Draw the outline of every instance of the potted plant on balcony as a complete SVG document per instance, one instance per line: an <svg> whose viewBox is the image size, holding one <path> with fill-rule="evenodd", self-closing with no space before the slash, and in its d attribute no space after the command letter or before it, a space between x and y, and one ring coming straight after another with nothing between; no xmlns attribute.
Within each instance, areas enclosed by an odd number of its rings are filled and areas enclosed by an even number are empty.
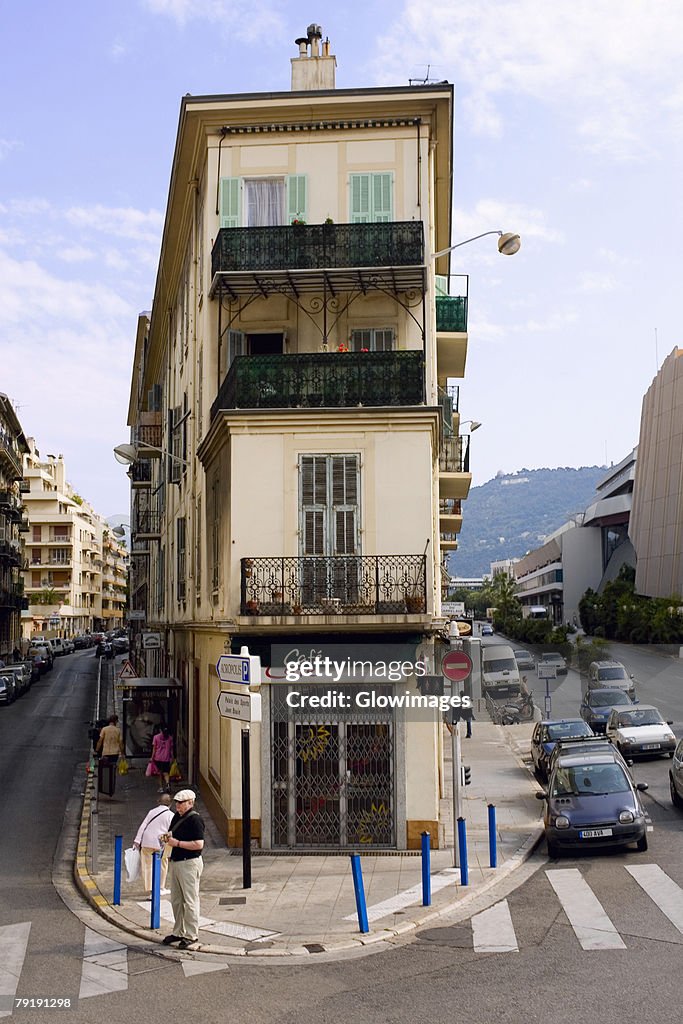
<svg viewBox="0 0 683 1024"><path fill-rule="evenodd" d="M407 612L410 614L417 614L425 612L425 596L414 593L412 594L406 594L405 601Z"/></svg>
<svg viewBox="0 0 683 1024"><path fill-rule="evenodd" d="M260 606L258 600L251 599L246 601L246 611L248 615L255 615L259 614Z"/></svg>

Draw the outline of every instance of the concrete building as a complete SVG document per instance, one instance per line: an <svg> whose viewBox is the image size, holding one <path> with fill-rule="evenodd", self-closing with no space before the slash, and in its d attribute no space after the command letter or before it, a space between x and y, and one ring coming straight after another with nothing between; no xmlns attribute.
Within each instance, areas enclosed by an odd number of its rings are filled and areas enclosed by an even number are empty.
<svg viewBox="0 0 683 1024"><path fill-rule="evenodd" d="M629 533L637 554L635 586L637 593L651 597L683 597L683 349L676 348L666 358L644 397L641 415L638 464L635 479L633 506L629 527Z"/></svg>
<svg viewBox="0 0 683 1024"><path fill-rule="evenodd" d="M273 643L306 652L341 644L404 645L414 652L444 626L440 608L442 554L452 547L470 485L467 439L459 436L458 392L452 380L464 375L467 341L467 296L446 294L449 256L431 257L451 244L453 91L451 85L335 90L335 59L317 26L311 26L292 62L292 92L183 98L153 308L139 317L129 410L135 459L131 469L131 610L139 630L134 655L143 675L173 677L182 686L176 720L178 744L212 814L232 845L241 842L240 726L218 714L217 658L246 644L268 667L262 686L263 722L252 726L252 834L266 848L417 847L425 827L439 840L441 717L413 723L390 711L365 714L287 712ZM164 638L160 651L143 649L143 628ZM353 782L362 762L367 775Z"/></svg>
<svg viewBox="0 0 683 1024"><path fill-rule="evenodd" d="M22 627L24 639L39 634L69 637L78 634L122 625L127 583L126 551L111 535L102 517L67 482L65 465L62 455L41 457L33 438L29 438L23 471L26 490L23 496L28 527L26 539L26 570L24 574L24 587L29 606L24 613Z"/></svg>
<svg viewBox="0 0 683 1024"><path fill-rule="evenodd" d="M608 581L616 578L623 564L635 565L635 554L628 533L638 449L633 449L620 463L611 467L596 486L596 497L589 507L551 534L543 545L526 555L514 564L514 575L517 582L517 595L524 608L543 605L550 610L550 617L555 624L578 623L578 603L588 587L599 593Z"/></svg>
<svg viewBox="0 0 683 1024"><path fill-rule="evenodd" d="M0 658L7 660L20 645L21 635L21 614L25 604L23 581L20 574L24 564L24 549L23 538L28 525L22 503L22 496L25 488L22 477L22 456L27 450L27 442L15 411L8 397L0 393Z"/></svg>

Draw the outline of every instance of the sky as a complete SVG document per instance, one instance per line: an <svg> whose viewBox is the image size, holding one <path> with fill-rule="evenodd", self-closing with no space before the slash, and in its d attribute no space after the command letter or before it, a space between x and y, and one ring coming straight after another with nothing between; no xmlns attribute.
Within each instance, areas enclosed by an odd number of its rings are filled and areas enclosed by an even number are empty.
<svg viewBox="0 0 683 1024"><path fill-rule="evenodd" d="M315 20L330 39L340 88L403 85L412 77L455 84L453 244L495 229L520 233L523 247L513 258L498 255L493 237L470 243L453 253L452 273L469 275L469 345L465 380L460 382L460 417L482 422L471 442L473 483L482 484L500 471L616 463L637 443L642 399L664 357L680 343L681 278L683 77L683 5L666 0L480 0L300 2L291 0L119 0L111 5L84 0L0 0L0 390L12 399L23 428L43 454L64 454L69 482L106 517L128 510L128 477L112 456L113 447L128 439L127 408L137 315L151 305L181 96L288 90L295 39Z"/></svg>

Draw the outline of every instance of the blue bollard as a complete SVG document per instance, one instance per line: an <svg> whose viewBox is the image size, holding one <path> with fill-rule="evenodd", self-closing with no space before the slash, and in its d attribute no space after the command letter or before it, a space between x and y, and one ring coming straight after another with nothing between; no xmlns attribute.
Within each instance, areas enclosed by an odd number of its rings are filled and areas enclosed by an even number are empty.
<svg viewBox="0 0 683 1024"><path fill-rule="evenodd" d="M121 885L122 863L122 849L123 839L122 835L115 835L114 873L113 905L117 906L121 905Z"/></svg>
<svg viewBox="0 0 683 1024"><path fill-rule="evenodd" d="M421 835L422 873L422 906L431 906L431 886L430 863L430 835L429 831L423 831Z"/></svg>
<svg viewBox="0 0 683 1024"><path fill-rule="evenodd" d="M467 850L466 821L462 816L457 819L458 841L460 859L460 865L461 885L464 886L468 885L468 867Z"/></svg>
<svg viewBox="0 0 683 1024"><path fill-rule="evenodd" d="M160 929L160 883L161 861L161 851L154 851L152 858L152 887L151 896L150 929Z"/></svg>
<svg viewBox="0 0 683 1024"><path fill-rule="evenodd" d="M356 854L350 854L357 913L360 933L367 933L369 930L366 903L363 882L360 855Z"/></svg>
<svg viewBox="0 0 683 1024"><path fill-rule="evenodd" d="M489 803L488 808L489 847L490 863L491 868L497 868L497 839L496 810L495 805Z"/></svg>

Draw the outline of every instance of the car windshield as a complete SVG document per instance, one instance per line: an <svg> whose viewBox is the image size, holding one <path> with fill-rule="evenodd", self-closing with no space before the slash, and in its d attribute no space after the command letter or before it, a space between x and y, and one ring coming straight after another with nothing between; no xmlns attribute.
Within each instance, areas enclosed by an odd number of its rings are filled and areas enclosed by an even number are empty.
<svg viewBox="0 0 683 1024"><path fill-rule="evenodd" d="M549 653L541 655L541 661L559 661L563 660L562 656L557 653Z"/></svg>
<svg viewBox="0 0 683 1024"><path fill-rule="evenodd" d="M557 768L553 776L551 791L551 797L571 795L604 795L630 791L630 786L624 771L620 765L613 763L609 764L592 764L581 766L561 766Z"/></svg>
<svg viewBox="0 0 683 1024"><path fill-rule="evenodd" d="M506 658L500 658L496 659L486 659L483 666L483 672L493 672L512 671L516 669L516 663L514 659Z"/></svg>
<svg viewBox="0 0 683 1024"><path fill-rule="evenodd" d="M556 741L560 739L575 736L584 736L591 735L591 730L583 720L582 721L559 723L547 726L547 740Z"/></svg>
<svg viewBox="0 0 683 1024"><path fill-rule="evenodd" d="M629 728L648 725L654 725L663 724L663 720L661 714L655 709L643 709L619 713L619 727Z"/></svg>
<svg viewBox="0 0 683 1024"><path fill-rule="evenodd" d="M630 700L625 693L615 693L608 691L598 691L593 692L590 696L590 702L592 706L608 706L626 704L631 704Z"/></svg>
<svg viewBox="0 0 683 1024"><path fill-rule="evenodd" d="M598 674L598 678L601 680L622 680L628 678L626 671L622 666L616 666L612 667L599 669Z"/></svg>

